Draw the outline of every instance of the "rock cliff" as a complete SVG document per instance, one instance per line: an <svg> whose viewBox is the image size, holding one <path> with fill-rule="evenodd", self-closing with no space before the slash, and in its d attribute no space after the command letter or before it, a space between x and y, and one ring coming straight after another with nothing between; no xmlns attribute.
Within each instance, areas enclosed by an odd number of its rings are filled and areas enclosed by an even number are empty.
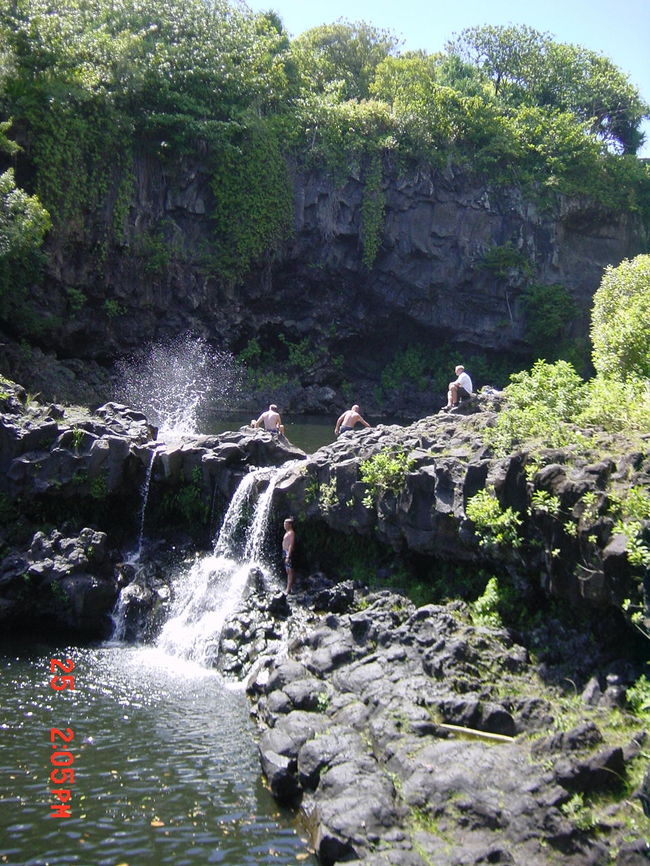
<svg viewBox="0 0 650 866"><path fill-rule="evenodd" d="M144 414L110 402L93 414L30 402L21 386L4 383L0 417L0 507L5 541L48 524L60 526L67 521L109 532L118 544L132 544L144 527L154 536L179 534L207 548L238 484L252 466L282 466L274 483L272 503L275 516L293 513L298 525L305 567L348 577L356 566L367 573L388 557L410 574L428 584L447 565L465 574L485 568L510 585L522 600L553 596L620 617L623 610L648 612L648 587L643 568L630 561L630 544L617 518L617 509L630 493L648 490L650 470L646 436L636 451L625 440L612 435L591 450L543 449L494 457L481 434L495 419L499 396L482 396L470 402L469 414L434 415L407 426L384 426L348 433L309 456L264 431L245 428L218 436L185 437L177 442L157 442ZM493 511L483 527L468 518L468 501L478 493L488 494ZM371 484L363 471L377 459L397 462L378 465L382 474ZM649 520L638 522L639 539L646 536ZM504 513L510 522L507 533L498 534Z"/></svg>
<svg viewBox="0 0 650 866"><path fill-rule="evenodd" d="M591 301L605 265L618 263L641 248L643 229L633 215L603 211L587 200L552 197L543 202L515 188L504 188L450 168L400 171L386 164L382 185L384 212L378 226L379 249L371 268L363 264L363 211L365 180L362 168L337 182L328 173L293 169L294 231L235 285L215 274L211 217L215 204L207 168L198 163L166 164L141 155L134 163L133 196L123 225L116 231L109 201L103 218L89 222L83 230L68 226L53 232L48 243L47 279L33 300L48 337L42 346L62 358L107 363L149 341L190 332L238 352L255 336L265 348L283 351L277 336L282 331L291 341L306 338L324 351L300 384L341 385L342 380L373 382L399 349L413 344L431 349L448 342L460 350L527 355L526 323L520 295L526 282L564 285L579 310L571 336L585 335ZM35 367L15 352L5 355L5 372L32 387ZM488 260L495 249L515 254L495 268Z"/></svg>

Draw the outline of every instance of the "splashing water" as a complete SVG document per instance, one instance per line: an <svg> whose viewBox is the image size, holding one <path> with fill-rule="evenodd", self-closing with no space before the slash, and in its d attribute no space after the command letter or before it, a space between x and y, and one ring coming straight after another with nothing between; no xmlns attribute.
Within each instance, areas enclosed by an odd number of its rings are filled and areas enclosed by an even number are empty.
<svg viewBox="0 0 650 866"><path fill-rule="evenodd" d="M255 470L244 476L229 505L211 556L197 558L189 570L182 574L175 586L175 598L170 615L159 636L156 646L171 655L182 656L203 665L212 664L216 660L222 627L243 595L253 566L261 570L265 581L271 581L270 570L263 560L263 543L269 520L274 483L282 474L279 468ZM243 557L238 559L237 550L242 524L246 523L256 484L265 480L269 482L265 491L257 498L250 525L246 532L246 542Z"/></svg>
<svg viewBox="0 0 650 866"><path fill-rule="evenodd" d="M215 350L202 338L190 335L185 335L179 338L156 342L137 355L117 363L118 384L116 390L116 398L144 412L152 423L159 427L158 440L168 442L177 440L184 436L197 434L202 413L209 407L227 408L240 392L244 371L231 354Z"/></svg>

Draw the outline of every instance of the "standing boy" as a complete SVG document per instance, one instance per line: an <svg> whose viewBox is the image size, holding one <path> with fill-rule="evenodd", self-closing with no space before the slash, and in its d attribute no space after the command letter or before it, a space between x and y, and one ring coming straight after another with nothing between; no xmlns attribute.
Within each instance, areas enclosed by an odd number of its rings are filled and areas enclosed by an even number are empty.
<svg viewBox="0 0 650 866"><path fill-rule="evenodd" d="M282 544L283 560L287 576L286 593L290 595L294 580L294 571L292 561L295 544L295 533L293 525L293 518L286 518L283 525L285 532L283 537Z"/></svg>

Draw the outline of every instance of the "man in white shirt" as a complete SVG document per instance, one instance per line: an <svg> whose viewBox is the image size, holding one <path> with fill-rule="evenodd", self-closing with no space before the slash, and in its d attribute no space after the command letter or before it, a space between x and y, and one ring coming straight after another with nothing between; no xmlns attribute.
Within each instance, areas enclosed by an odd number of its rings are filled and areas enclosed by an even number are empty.
<svg viewBox="0 0 650 866"><path fill-rule="evenodd" d="M448 390L448 401L445 409L449 409L458 405L460 399L464 399L470 397L473 391L473 386L470 376L464 370L462 365L455 366L455 372L457 377L454 381L449 383Z"/></svg>

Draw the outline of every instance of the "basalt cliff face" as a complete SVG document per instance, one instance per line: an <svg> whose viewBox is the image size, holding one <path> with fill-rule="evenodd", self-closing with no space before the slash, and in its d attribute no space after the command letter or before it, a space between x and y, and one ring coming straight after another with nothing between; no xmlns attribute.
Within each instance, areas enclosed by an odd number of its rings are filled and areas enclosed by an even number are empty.
<svg viewBox="0 0 650 866"><path fill-rule="evenodd" d="M588 200L556 198L544 208L515 188L498 187L453 169L400 172L385 164L381 192L384 203L383 219L378 222L380 246L371 268L363 264L364 196L368 194L363 170L338 182L326 173L293 169L294 225L289 237L250 270L242 282L234 286L217 277L209 261L214 249L212 214L216 205L207 168L199 163L165 164L141 155L134 163L133 196L122 226L115 231L115 209L107 206L105 216L78 229L68 225L53 232L48 242L48 276L34 299L48 329L47 348L62 358L107 363L151 340L191 332L237 352L256 336L264 348L276 346L280 331L293 341L308 337L327 351L318 368L310 371L310 382L337 387L343 379L326 357L343 360L347 380L374 379L399 348L417 343L432 349L445 340L464 352L527 353L525 312L520 297L526 282L562 285L569 291L579 309L572 336L585 335L591 299L605 267L637 253L643 246L643 228L633 215L602 211ZM515 251L515 264L487 265L486 255L497 249ZM5 371L30 385L17 358L5 363ZM76 291L76 309L70 306Z"/></svg>

